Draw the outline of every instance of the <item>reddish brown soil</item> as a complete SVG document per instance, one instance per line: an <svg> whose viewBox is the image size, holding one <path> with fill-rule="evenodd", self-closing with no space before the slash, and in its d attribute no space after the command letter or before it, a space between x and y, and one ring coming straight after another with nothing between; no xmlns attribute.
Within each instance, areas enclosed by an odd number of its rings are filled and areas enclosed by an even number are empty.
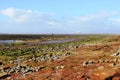
<svg viewBox="0 0 120 80"><path fill-rule="evenodd" d="M40 66L42 65L46 66L45 68L37 72L34 72L30 74L26 75L23 78L23 75L19 73L20 74L14 74L8 79L23 80L120 80L120 58L115 56L112 56L110 55L116 52L120 49L120 37L119 37L115 39L106 44L92 45L86 45L76 49L74 52L76 54L73 54L70 56L63 58L59 59L59 60L43 62L36 62L35 64L36 66ZM89 62L89 64L84 64L85 62ZM29 62L28 63L29 65Z"/></svg>

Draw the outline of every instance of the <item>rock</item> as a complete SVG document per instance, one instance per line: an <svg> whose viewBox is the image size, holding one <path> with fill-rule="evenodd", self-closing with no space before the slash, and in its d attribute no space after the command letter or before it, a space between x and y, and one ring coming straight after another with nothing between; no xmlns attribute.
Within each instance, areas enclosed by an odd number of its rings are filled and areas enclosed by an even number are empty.
<svg viewBox="0 0 120 80"><path fill-rule="evenodd" d="M103 66L99 66L98 69L103 69L104 67Z"/></svg>
<svg viewBox="0 0 120 80"><path fill-rule="evenodd" d="M88 62L90 63L88 64L93 65L95 62L95 60L92 60Z"/></svg>
<svg viewBox="0 0 120 80"><path fill-rule="evenodd" d="M2 64L4 63L0 62L0 66L4 65Z"/></svg>
<svg viewBox="0 0 120 80"><path fill-rule="evenodd" d="M119 56L120 54L120 52L117 52L115 56Z"/></svg>
<svg viewBox="0 0 120 80"><path fill-rule="evenodd" d="M11 74L15 72L14 69L11 68L11 69L8 74Z"/></svg>
<svg viewBox="0 0 120 80"><path fill-rule="evenodd" d="M105 58L104 62L107 63L110 61L106 59Z"/></svg>
<svg viewBox="0 0 120 80"><path fill-rule="evenodd" d="M78 46L77 44L76 49L79 48L79 44Z"/></svg>
<svg viewBox="0 0 120 80"><path fill-rule="evenodd" d="M112 63L110 64L108 65L112 67L116 66L116 63Z"/></svg>
<svg viewBox="0 0 120 80"><path fill-rule="evenodd" d="M8 76L8 74L4 72L5 73L1 73L0 71L0 79L1 79Z"/></svg>
<svg viewBox="0 0 120 80"><path fill-rule="evenodd" d="M68 52L64 55L67 56L68 56L72 53Z"/></svg>
<svg viewBox="0 0 120 80"><path fill-rule="evenodd" d="M87 77L88 75L91 79L92 80L112 80L111 77L115 75L117 70L116 68L111 68L113 69L109 68L108 69L106 68L102 68L98 69L94 69L90 71L89 70Z"/></svg>
<svg viewBox="0 0 120 80"><path fill-rule="evenodd" d="M115 76L109 76L109 77L104 80L113 80L113 77Z"/></svg>
<svg viewBox="0 0 120 80"><path fill-rule="evenodd" d="M114 56L119 57L120 55L120 49L115 53L111 54L111 56Z"/></svg>
<svg viewBox="0 0 120 80"><path fill-rule="evenodd" d="M102 60L98 60L98 63L102 63L104 61Z"/></svg>
<svg viewBox="0 0 120 80"><path fill-rule="evenodd" d="M7 61L11 64L15 63L11 60L12 61Z"/></svg>
<svg viewBox="0 0 120 80"><path fill-rule="evenodd" d="M12 69L9 67L5 67L3 68L4 72L8 72L7 73Z"/></svg>
<svg viewBox="0 0 120 80"><path fill-rule="evenodd" d="M4 69L3 68L5 67L1 66L0 67L0 72L4 72Z"/></svg>
<svg viewBox="0 0 120 80"><path fill-rule="evenodd" d="M40 66L39 65L38 70L41 70L47 67L45 66Z"/></svg>
<svg viewBox="0 0 120 80"><path fill-rule="evenodd" d="M61 69L65 68L65 66L57 66L56 69Z"/></svg>
<svg viewBox="0 0 120 80"><path fill-rule="evenodd" d="M90 62L87 61L83 62L83 66L87 66L89 63Z"/></svg>
<svg viewBox="0 0 120 80"><path fill-rule="evenodd" d="M111 79L113 80L120 80L120 76L116 76Z"/></svg>
<svg viewBox="0 0 120 80"><path fill-rule="evenodd" d="M65 66L60 66L61 69L65 68Z"/></svg>

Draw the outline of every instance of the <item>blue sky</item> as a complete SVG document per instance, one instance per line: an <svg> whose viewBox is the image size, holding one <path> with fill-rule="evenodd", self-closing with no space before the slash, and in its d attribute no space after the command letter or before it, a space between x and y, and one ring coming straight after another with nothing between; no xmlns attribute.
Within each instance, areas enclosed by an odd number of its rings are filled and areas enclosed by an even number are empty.
<svg viewBox="0 0 120 80"><path fill-rule="evenodd" d="M120 32L120 0L76 0L1 0L0 3L0 33L19 34L52 34L50 33L59 34L65 34L84 33L108 33L119 34Z"/></svg>

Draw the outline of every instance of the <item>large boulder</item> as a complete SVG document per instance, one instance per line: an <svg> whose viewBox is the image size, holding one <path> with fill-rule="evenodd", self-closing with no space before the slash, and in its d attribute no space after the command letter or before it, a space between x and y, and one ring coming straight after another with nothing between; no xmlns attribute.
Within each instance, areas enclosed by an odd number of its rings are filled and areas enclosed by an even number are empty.
<svg viewBox="0 0 120 80"><path fill-rule="evenodd" d="M99 68L91 70L87 73L87 76L91 78L91 80L112 80L113 77L117 74L118 68Z"/></svg>

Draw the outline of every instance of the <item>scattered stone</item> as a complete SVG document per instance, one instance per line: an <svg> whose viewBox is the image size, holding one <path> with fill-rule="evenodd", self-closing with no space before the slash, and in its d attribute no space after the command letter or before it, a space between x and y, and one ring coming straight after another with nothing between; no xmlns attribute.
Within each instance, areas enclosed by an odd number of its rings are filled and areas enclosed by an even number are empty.
<svg viewBox="0 0 120 80"><path fill-rule="evenodd" d="M4 72L5 73L1 73L0 71L0 79L6 78L10 76L10 75Z"/></svg>
<svg viewBox="0 0 120 80"><path fill-rule="evenodd" d="M112 63L110 64L108 65L112 67L116 66L116 63Z"/></svg>
<svg viewBox="0 0 120 80"><path fill-rule="evenodd" d="M11 69L10 67L5 67L3 68L4 72L8 73Z"/></svg>
<svg viewBox="0 0 120 80"><path fill-rule="evenodd" d="M4 65L2 64L4 63L0 62L0 66Z"/></svg>
<svg viewBox="0 0 120 80"><path fill-rule="evenodd" d="M88 64L92 65L96 62L93 60L92 60L88 62L90 63Z"/></svg>
<svg viewBox="0 0 120 80"><path fill-rule="evenodd" d="M87 66L89 63L90 62L87 61L83 62L83 66Z"/></svg>
<svg viewBox="0 0 120 80"><path fill-rule="evenodd" d="M56 69L61 69L65 68L65 66L57 66Z"/></svg>
<svg viewBox="0 0 120 80"><path fill-rule="evenodd" d="M120 54L120 52L118 52L117 51L116 56L119 56Z"/></svg>
<svg viewBox="0 0 120 80"><path fill-rule="evenodd" d="M99 69L103 69L105 67L101 66L99 67L97 68Z"/></svg>

